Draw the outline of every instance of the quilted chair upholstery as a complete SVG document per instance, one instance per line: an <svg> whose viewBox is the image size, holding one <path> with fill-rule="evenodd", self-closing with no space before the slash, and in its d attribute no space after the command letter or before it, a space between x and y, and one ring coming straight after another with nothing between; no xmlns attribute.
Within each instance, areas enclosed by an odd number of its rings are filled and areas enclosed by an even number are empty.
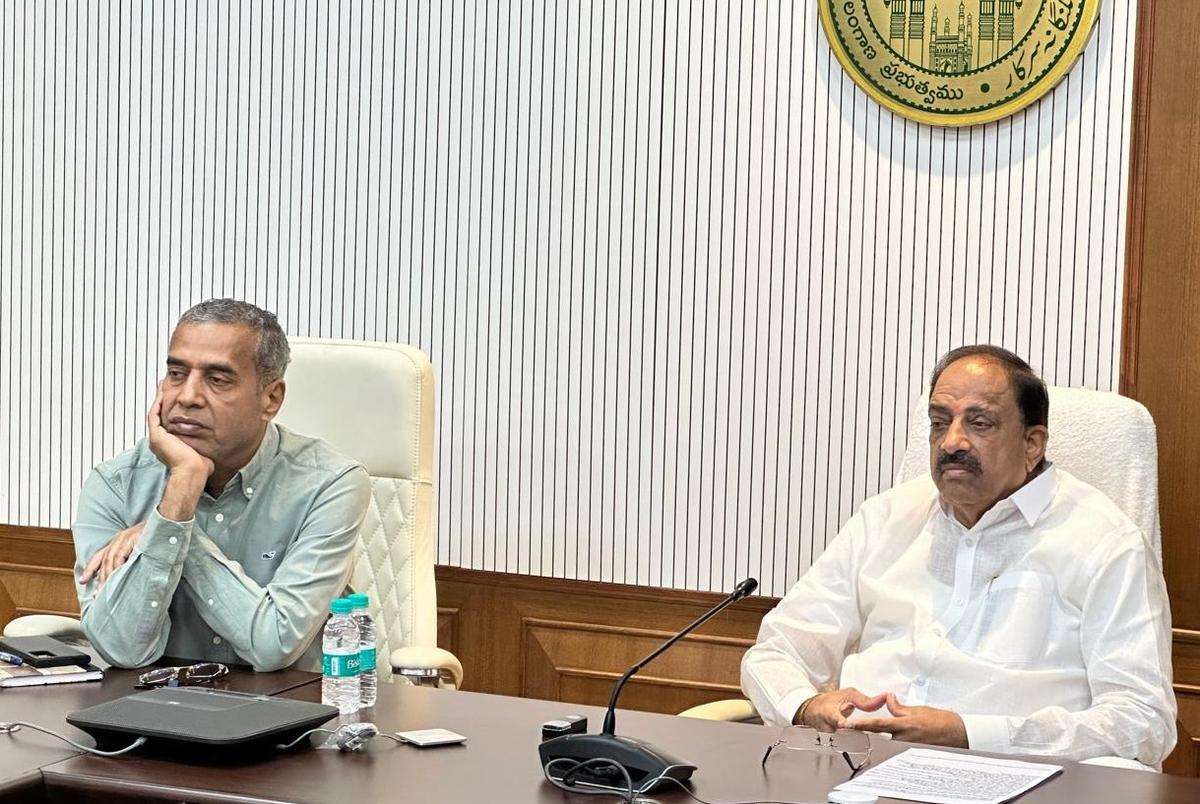
<svg viewBox="0 0 1200 804"><path fill-rule="evenodd" d="M318 437L365 465L372 482L372 501L359 535L359 548L350 583L353 590L368 594L379 624L379 655L393 658L392 665L417 677L443 670L453 686L461 682L461 666L450 653L436 649L436 632L434 466L435 397L432 365L422 351L408 345L328 339L291 338L292 360L287 372L287 396L277 421L297 432ZM381 661L379 668L381 679L390 679L392 667Z"/></svg>

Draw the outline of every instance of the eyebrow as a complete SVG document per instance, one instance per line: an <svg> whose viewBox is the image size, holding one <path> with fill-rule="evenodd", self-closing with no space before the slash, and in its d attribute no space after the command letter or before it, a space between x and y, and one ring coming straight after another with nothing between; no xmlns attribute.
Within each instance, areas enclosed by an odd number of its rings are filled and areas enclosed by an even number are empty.
<svg viewBox="0 0 1200 804"><path fill-rule="evenodd" d="M220 372L236 376L239 374L232 365L224 363L207 363L195 367L207 372ZM168 366L176 366L184 368L193 368L185 361L175 357L168 356L166 362Z"/></svg>
<svg viewBox="0 0 1200 804"><path fill-rule="evenodd" d="M964 412L965 415L972 415L981 413L994 416L998 414L1000 408L975 405L967 408ZM930 404L929 409L930 414L938 414L951 415L950 409L946 406L935 404Z"/></svg>

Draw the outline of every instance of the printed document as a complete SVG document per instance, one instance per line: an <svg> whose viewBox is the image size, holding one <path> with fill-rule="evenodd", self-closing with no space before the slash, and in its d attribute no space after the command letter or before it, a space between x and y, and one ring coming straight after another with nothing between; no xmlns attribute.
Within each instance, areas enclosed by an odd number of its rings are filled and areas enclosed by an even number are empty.
<svg viewBox="0 0 1200 804"><path fill-rule="evenodd" d="M936 804L1001 804L1019 796L1062 770L1062 766L915 748L910 749L860 773L857 777L838 786L834 790L870 793L879 796Z"/></svg>

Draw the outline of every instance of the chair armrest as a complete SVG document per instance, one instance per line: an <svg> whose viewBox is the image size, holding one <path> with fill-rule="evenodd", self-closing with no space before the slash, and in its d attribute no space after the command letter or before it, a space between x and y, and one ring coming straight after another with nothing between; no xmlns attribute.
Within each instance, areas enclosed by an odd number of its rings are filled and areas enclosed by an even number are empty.
<svg viewBox="0 0 1200 804"><path fill-rule="evenodd" d="M394 672L404 675L421 675L423 670L430 675L439 675L443 673L449 676L450 682L447 686L456 689L462 685L463 669L461 663L455 655L441 648L418 646L405 646L391 651L390 662Z"/></svg>
<svg viewBox="0 0 1200 804"><path fill-rule="evenodd" d="M48 636L62 639L85 640L86 638L79 620L75 618L57 615L25 615L11 620L4 628L3 635L7 637L42 636Z"/></svg>
<svg viewBox="0 0 1200 804"><path fill-rule="evenodd" d="M745 699L727 699L707 703L692 707L680 713L679 716L701 719L736 722L761 722L758 714L753 704Z"/></svg>

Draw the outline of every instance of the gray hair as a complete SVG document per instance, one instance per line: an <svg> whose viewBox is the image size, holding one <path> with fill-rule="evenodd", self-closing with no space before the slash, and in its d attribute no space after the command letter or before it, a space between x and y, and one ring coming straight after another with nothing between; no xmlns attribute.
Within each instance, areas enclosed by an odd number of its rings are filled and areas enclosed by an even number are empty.
<svg viewBox="0 0 1200 804"><path fill-rule="evenodd" d="M209 323L235 324L247 327L256 333L258 338L255 357L255 365L260 388L264 388L270 383L283 377L290 358L290 348L286 337L275 315L248 302L227 298L206 300L190 308L181 315L177 325Z"/></svg>

